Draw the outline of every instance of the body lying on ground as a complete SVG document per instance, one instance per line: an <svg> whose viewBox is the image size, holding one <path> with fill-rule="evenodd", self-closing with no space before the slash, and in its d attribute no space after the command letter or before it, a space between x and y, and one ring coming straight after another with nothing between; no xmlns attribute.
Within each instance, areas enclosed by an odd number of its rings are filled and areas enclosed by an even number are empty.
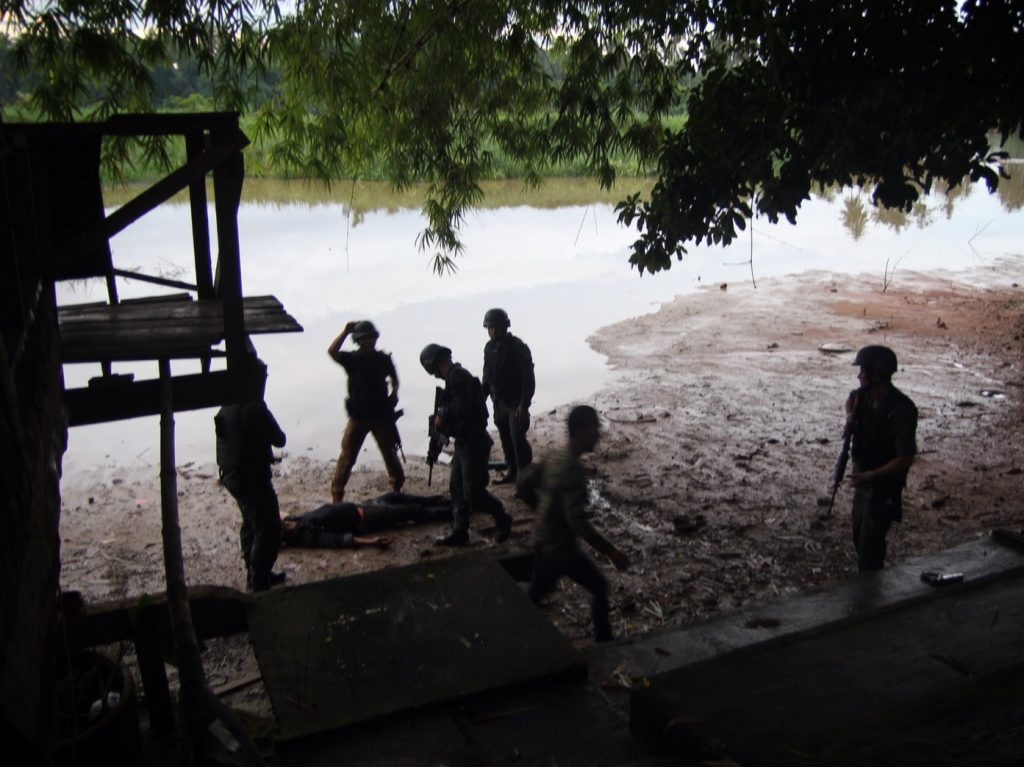
<svg viewBox="0 0 1024 767"><path fill-rule="evenodd" d="M325 504L314 510L302 514L285 516L282 526L282 535L285 545L306 548L339 548L365 546L387 546L391 542L388 538L367 535L374 532L425 522L452 520L452 503L444 496L420 496L391 492L365 502L345 502Z"/></svg>

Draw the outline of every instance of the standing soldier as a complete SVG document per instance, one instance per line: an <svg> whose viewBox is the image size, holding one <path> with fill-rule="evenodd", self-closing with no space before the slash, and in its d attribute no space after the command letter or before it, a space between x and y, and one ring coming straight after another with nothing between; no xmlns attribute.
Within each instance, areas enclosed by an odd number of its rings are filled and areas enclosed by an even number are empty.
<svg viewBox="0 0 1024 767"><path fill-rule="evenodd" d="M400 491L404 483L404 473L397 451L395 421L395 410L398 400L399 381L391 355L375 348L379 333L371 321L363 320L356 322L348 322L339 336L334 339L327 350L330 357L345 369L348 376L348 396L345 403L349 418L342 437L341 448L331 486L332 503L340 503L344 498L345 488L359 452L368 433L372 433L382 455L393 492ZM354 352L341 351L341 346L350 334L358 347ZM390 395L387 387L390 379Z"/></svg>
<svg viewBox="0 0 1024 767"><path fill-rule="evenodd" d="M585 516L588 498L586 477L580 456L594 450L600 435L599 417L591 406L576 406L567 419L568 441L565 447L553 449L539 462L526 471L519 481L519 495L540 514L534 532L534 564L527 596L536 604L555 587L559 578L565 575L590 591L594 637L598 642L611 640L612 636L609 617L608 582L598 567L578 546L577 537L581 538L597 551L608 556L620 571L629 567L629 558L593 528Z"/></svg>
<svg viewBox="0 0 1024 767"><path fill-rule="evenodd" d="M889 347L873 345L859 350L852 365L860 367L858 375L860 387L849 394L845 407L852 435L851 450L853 469L849 480L855 489L852 514L852 529L859 573L883 569L886 551L886 536L892 523L902 519L902 493L908 473L917 453L916 432L918 412L912 400L892 385L891 377L897 370L897 357Z"/></svg>
<svg viewBox="0 0 1024 767"><path fill-rule="evenodd" d="M488 482L488 463L492 441L486 430L488 412L480 381L458 363L453 363L451 349L437 344L429 344L420 352L420 363L429 374L445 381L445 388L434 416L434 426L441 433L454 439L454 453L450 468L449 486L453 510L453 525L449 532L435 539L437 545L456 546L467 544L470 515L471 511L484 511L492 515L496 526L494 540L501 543L507 540L511 532L512 519L499 500L486 489Z"/></svg>
<svg viewBox="0 0 1024 767"><path fill-rule="evenodd" d="M271 571L280 549L281 525L278 500L272 483L271 464L274 460L272 448L286 445L286 436L263 400L267 366L256 359L257 371L240 403L225 405L215 414L216 455L221 483L231 494L238 504L242 517L240 532L241 551L246 570L247 587L260 592L285 580L285 574Z"/></svg>
<svg viewBox="0 0 1024 767"><path fill-rule="evenodd" d="M506 312L498 307L485 312L483 326L487 329L490 340L485 344L482 385L485 397L490 396L493 402L494 418L507 467L505 474L497 480L497 484L514 483L519 471L532 463L532 450L526 436L530 426L530 407L535 390L534 365L529 347L519 338L509 333L510 321Z"/></svg>

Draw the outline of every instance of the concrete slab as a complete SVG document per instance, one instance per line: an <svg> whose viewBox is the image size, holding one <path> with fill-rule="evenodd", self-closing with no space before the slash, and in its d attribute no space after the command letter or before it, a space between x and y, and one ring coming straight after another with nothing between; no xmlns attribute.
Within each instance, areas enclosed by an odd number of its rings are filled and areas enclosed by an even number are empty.
<svg viewBox="0 0 1024 767"><path fill-rule="evenodd" d="M675 627L618 643L596 645L585 649L591 677L600 682L608 681L614 672L620 672L635 680L654 677L739 648L804 632L819 631L904 605L909 601L933 598L937 588L921 582L920 574L925 571L961 572L966 583L1016 572L1024 572L1024 551L984 537L939 553L913 559L877 573L853 577L846 581L733 613L683 628Z"/></svg>
<svg viewBox="0 0 1024 767"><path fill-rule="evenodd" d="M744 764L919 764L1006 763L1022 755L1019 737L1024 730L1024 575L1018 567L976 578L862 613L848 603L852 617L775 640L752 645L655 677L631 691L631 733L649 749L687 758L728 758ZM920 742L939 744L922 752ZM907 759L913 752L923 759Z"/></svg>
<svg viewBox="0 0 1024 767"><path fill-rule="evenodd" d="M365 724L280 744L272 755L275 767L314 767L355 763L364 767L415 765L483 765L584 767L629 763L634 753L625 716L607 701L600 691L581 677L561 677L488 692L450 704L440 704Z"/></svg>
<svg viewBox="0 0 1024 767"><path fill-rule="evenodd" d="M277 740L284 741L362 722L396 712L561 674L586 672L581 657L525 596L499 563L470 555L267 592L255 601L247 614L252 642L277 721Z"/></svg>

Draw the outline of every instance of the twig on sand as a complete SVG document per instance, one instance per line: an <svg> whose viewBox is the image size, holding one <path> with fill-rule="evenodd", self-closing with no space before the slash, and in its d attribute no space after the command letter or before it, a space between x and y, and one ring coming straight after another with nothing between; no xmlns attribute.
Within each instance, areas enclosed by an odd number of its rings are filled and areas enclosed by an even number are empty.
<svg viewBox="0 0 1024 767"><path fill-rule="evenodd" d="M886 291L894 276L896 268L906 253L904 253L896 259L893 264L891 273L889 269L889 260L887 257L883 278L883 293Z"/></svg>

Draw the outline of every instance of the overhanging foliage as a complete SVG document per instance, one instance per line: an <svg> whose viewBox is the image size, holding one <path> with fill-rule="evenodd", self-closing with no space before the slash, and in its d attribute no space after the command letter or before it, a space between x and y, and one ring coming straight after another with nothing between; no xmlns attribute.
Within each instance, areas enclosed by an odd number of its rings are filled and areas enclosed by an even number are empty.
<svg viewBox="0 0 1024 767"><path fill-rule="evenodd" d="M614 181L613 157L625 155L658 173L650 198L623 200L619 219L639 229L630 261L642 272L668 269L689 243L729 243L755 214L792 220L815 184L873 184L875 201L906 210L937 179L998 181L998 158L989 149L988 132L1015 133L1024 107L1024 2L935 0L745 0L725 1L605 0L589 3L501 0L310 1L227 0L0 0L16 63L36 76L29 106L48 119L88 119L152 106L152 69L187 56L209 76L217 108L256 113L259 133L278 138L276 162L301 176L339 178L372 161L398 187L427 181L425 247L435 250L439 272L461 250L457 231L465 211L480 200L479 181L492 171L495 150L512 161L528 183L537 183L551 162L579 162L605 185ZM669 131L660 118L685 106L686 124Z"/></svg>

